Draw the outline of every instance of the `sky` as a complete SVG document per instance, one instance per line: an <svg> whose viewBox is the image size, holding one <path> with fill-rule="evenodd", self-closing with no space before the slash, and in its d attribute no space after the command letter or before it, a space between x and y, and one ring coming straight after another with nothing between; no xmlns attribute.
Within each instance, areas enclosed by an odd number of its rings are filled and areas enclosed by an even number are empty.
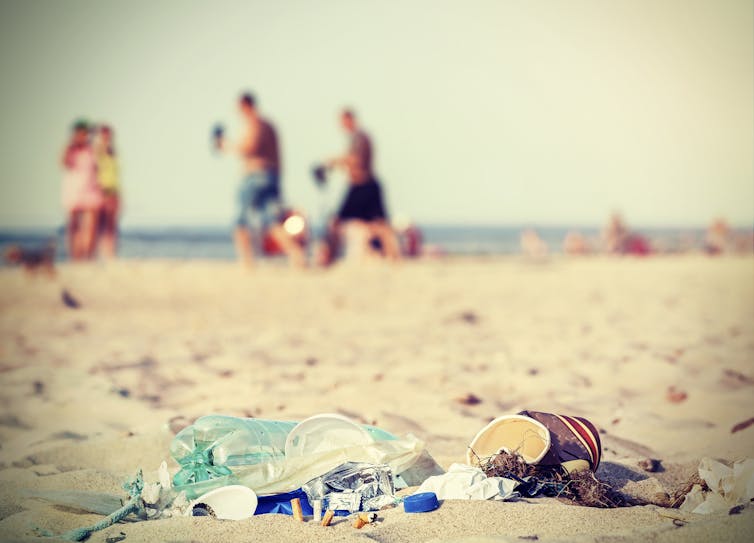
<svg viewBox="0 0 754 543"><path fill-rule="evenodd" d="M247 88L257 95L261 112L277 125L282 144L285 203L313 214L342 198L343 181L336 179L320 194L310 176L311 165L344 151L345 138L336 120L339 109L351 106L374 141L376 169L386 191L390 212L422 223L580 225L601 225L612 210L620 210L631 224L649 226L703 226L719 215L740 226L754 225L754 8L751 0L554 0L378 1L356 0L55 2L0 0L0 228L53 227L62 224L60 155L72 120L81 116L114 126L122 171L125 226L231 225L241 162L211 152L210 130L217 121L225 125L231 137L238 132L237 96Z"/></svg>

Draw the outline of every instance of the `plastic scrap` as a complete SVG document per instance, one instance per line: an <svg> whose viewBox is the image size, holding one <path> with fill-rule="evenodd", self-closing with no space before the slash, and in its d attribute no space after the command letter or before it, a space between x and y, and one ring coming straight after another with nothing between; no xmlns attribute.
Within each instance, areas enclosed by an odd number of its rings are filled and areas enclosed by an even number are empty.
<svg viewBox="0 0 754 543"><path fill-rule="evenodd" d="M29 497L38 499L71 509L78 511L93 513L106 516L111 514L122 506L122 501L120 497L115 495L82 491L56 490L31 490L27 489L22 491L22 495Z"/></svg>
<svg viewBox="0 0 754 543"><path fill-rule="evenodd" d="M694 485L691 490L686 496L680 508L681 510L699 514L708 514L726 511L737 505L749 503L754 497L754 459L749 458L735 463L731 467L710 458L702 458L698 470L700 478L706 483L709 490L705 492L700 485Z"/></svg>
<svg viewBox="0 0 754 543"><path fill-rule="evenodd" d="M315 500L322 500L329 510L345 511L352 512L378 510L385 506L396 503L391 470L388 465L376 465L365 463L347 462L321 476L311 480L302 486L302 490L306 493L310 501Z"/></svg>
<svg viewBox="0 0 754 543"><path fill-rule="evenodd" d="M293 515L293 511L291 503L292 500L298 498L304 516L313 516L313 509L309 502L305 493L299 489L292 492L267 496L258 496L258 503L255 515L268 514L280 514Z"/></svg>
<svg viewBox="0 0 754 543"><path fill-rule="evenodd" d="M521 482L512 479L497 477L487 477L483 471L479 468L461 464L452 464L446 474L428 478L420 487L416 493L432 492L440 499L469 499L486 500L490 499L503 500L514 499L520 495L515 489Z"/></svg>

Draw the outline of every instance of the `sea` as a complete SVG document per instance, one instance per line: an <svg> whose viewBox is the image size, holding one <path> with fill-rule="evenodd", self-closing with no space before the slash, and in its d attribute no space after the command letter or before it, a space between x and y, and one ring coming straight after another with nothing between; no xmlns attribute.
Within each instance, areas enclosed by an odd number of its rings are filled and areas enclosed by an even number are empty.
<svg viewBox="0 0 754 543"><path fill-rule="evenodd" d="M119 257L129 259L171 259L184 260L199 259L232 260L234 256L231 232L227 227L215 226L192 227L188 226L148 228L129 227L122 230L119 245ZM527 225L452 225L429 224L419 225L425 247L434 253L453 255L510 255L520 253L520 240L522 231L533 228ZM705 229L700 228L641 228L633 230L649 238L655 248L664 253L682 252L702 248ZM66 260L64 230L59 229L0 229L0 251L4 252L9 245L16 245L29 248L39 248L52 241L56 244L58 260ZM562 242L568 232L578 232L591 240L597 240L600 231L599 227L547 226L533 229L548 246L551 253L556 254L562 251Z"/></svg>

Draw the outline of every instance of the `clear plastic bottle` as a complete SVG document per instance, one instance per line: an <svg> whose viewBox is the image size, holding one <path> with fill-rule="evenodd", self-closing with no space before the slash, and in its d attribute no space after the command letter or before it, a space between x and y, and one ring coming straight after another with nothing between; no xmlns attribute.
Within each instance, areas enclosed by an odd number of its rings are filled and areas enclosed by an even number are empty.
<svg viewBox="0 0 754 543"><path fill-rule="evenodd" d="M171 455L181 467L173 479L174 486L179 487L198 483L232 475L231 467L258 464L285 458L286 440L289 434L299 423L292 421L278 421L217 415L209 415L196 420L194 424L183 429L173 439L170 449ZM379 441L396 439L392 434L374 426L362 425L364 429L374 441Z"/></svg>
<svg viewBox="0 0 754 543"><path fill-rule="evenodd" d="M199 419L192 425L179 432L172 441L170 449L171 455L182 468L174 477L174 485L179 486L203 481L231 474L229 466L248 465L271 461L285 456L285 443L288 433L296 426L296 422L249 419L218 415L209 415Z"/></svg>

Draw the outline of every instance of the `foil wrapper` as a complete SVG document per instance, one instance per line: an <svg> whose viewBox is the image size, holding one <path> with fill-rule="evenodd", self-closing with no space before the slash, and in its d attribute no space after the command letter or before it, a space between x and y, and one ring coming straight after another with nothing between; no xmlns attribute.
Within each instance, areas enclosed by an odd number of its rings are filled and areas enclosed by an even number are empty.
<svg viewBox="0 0 754 543"><path fill-rule="evenodd" d="M350 512L378 510L388 505L394 504L396 500L391 469L388 465L377 465L366 463L348 462L319 477L307 482L302 488L309 500L323 500L327 508L333 510L342 510Z"/></svg>

